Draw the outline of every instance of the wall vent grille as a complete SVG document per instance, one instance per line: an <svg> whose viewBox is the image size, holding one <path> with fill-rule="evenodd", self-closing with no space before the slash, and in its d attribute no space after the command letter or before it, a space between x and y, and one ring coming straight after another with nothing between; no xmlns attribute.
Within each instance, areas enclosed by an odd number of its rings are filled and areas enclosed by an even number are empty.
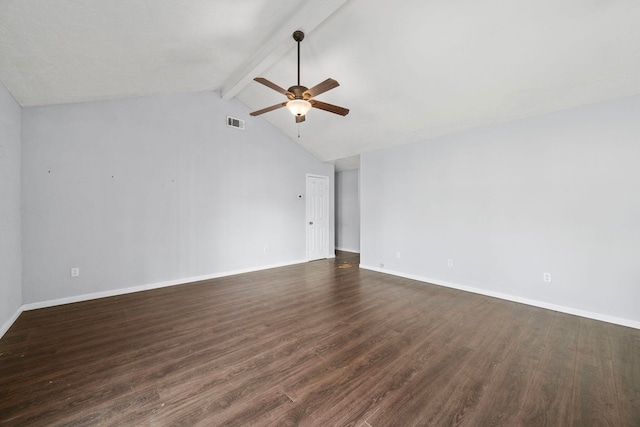
<svg viewBox="0 0 640 427"><path fill-rule="evenodd" d="M245 124L244 120L228 116L227 117L227 126L242 130L246 129L245 128Z"/></svg>

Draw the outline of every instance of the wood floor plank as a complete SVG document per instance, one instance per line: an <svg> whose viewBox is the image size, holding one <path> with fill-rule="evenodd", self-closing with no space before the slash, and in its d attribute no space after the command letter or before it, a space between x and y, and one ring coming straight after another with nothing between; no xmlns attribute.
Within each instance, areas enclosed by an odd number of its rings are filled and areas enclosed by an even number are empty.
<svg viewBox="0 0 640 427"><path fill-rule="evenodd" d="M477 405L478 395L490 377L491 371L512 334L510 324L507 320L507 313L502 310L489 311L483 310L469 314L469 310L461 313L458 319L450 322L449 327L438 332L428 344L422 355L418 354L413 364L414 370L400 389L395 392L367 422L373 425L438 425L449 424L453 420L460 420ZM489 331L484 331L477 319L478 314L496 326ZM468 382L473 383L470 390Z"/></svg>
<svg viewBox="0 0 640 427"><path fill-rule="evenodd" d="M524 425L550 426L559 425L571 425L571 405L575 371L574 367L578 343L579 325L579 317L560 313L556 313L554 321L542 352L539 365L531 380L529 389L521 411L518 418L520 423Z"/></svg>
<svg viewBox="0 0 640 427"><path fill-rule="evenodd" d="M607 327L611 349L612 361L617 398L620 410L620 419L621 425L640 426L640 330L622 327L608 324Z"/></svg>
<svg viewBox="0 0 640 427"><path fill-rule="evenodd" d="M492 380L485 390L485 398L478 404L477 411L479 415L475 418L485 425L517 425L517 417L520 409L525 403L527 396L531 379L535 376L546 340L554 318L554 312L543 312L528 306L525 317L524 315L519 322L512 318L513 332L513 337L504 348L502 359L494 369Z"/></svg>
<svg viewBox="0 0 640 427"><path fill-rule="evenodd" d="M640 425L640 331L360 269L358 255L339 251L337 258L113 297L24 312L0 341L0 424L10 426L164 426L329 425L375 427L405 425Z"/></svg>
<svg viewBox="0 0 640 427"><path fill-rule="evenodd" d="M578 345L575 366L575 381L573 391L573 410L572 425L587 425L617 426L621 425L620 415L609 342L607 330L607 324L589 319L581 318Z"/></svg>

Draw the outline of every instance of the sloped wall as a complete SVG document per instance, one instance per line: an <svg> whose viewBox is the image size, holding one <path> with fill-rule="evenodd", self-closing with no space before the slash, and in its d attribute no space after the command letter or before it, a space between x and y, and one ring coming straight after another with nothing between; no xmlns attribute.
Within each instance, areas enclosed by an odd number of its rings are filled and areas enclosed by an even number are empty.
<svg viewBox="0 0 640 427"><path fill-rule="evenodd" d="M333 166L320 162L262 119L249 117L246 107L239 103L222 101L216 93L206 92L66 105L25 108L23 114L23 140L24 172L23 195L24 299L27 304L126 288L174 282L222 273L301 261L306 257L305 201L296 196L305 193L305 175L309 173L329 176L333 185ZM226 126L226 115L246 119L246 131L241 131ZM69 276L72 267L80 267L80 277ZM332 216L330 245L334 245Z"/></svg>

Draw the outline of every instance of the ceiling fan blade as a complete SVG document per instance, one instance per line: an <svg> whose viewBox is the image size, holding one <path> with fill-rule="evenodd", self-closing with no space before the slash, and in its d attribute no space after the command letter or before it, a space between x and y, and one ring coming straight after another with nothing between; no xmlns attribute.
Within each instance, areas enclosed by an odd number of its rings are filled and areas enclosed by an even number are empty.
<svg viewBox="0 0 640 427"><path fill-rule="evenodd" d="M295 116L296 123L301 123L305 121L305 115L301 115L303 116Z"/></svg>
<svg viewBox="0 0 640 427"><path fill-rule="evenodd" d="M312 107L316 108L330 112L340 115L345 116L349 113L349 109L334 105L315 100L308 101L312 104Z"/></svg>
<svg viewBox="0 0 640 427"><path fill-rule="evenodd" d="M339 84L335 79L328 78L328 79L307 90L303 93L303 97L306 99L312 98L327 91L339 86Z"/></svg>
<svg viewBox="0 0 640 427"><path fill-rule="evenodd" d="M276 104L272 106L264 108L265 109L258 110L250 113L250 116L256 116L265 113L284 107L288 103L284 102L282 103Z"/></svg>
<svg viewBox="0 0 640 427"><path fill-rule="evenodd" d="M295 96L291 93L291 92L262 77L255 77L254 80L278 92L283 94L291 99Z"/></svg>

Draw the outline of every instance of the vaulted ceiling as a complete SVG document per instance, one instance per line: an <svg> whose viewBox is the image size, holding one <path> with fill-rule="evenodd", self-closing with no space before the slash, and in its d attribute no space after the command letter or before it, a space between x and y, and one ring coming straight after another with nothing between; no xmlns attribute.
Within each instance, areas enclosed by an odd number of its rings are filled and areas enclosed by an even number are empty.
<svg viewBox="0 0 640 427"><path fill-rule="evenodd" d="M48 0L0 0L0 79L22 107L206 90L218 91L224 99L237 98L253 111L283 101L283 96L251 80L260 75L286 88L296 83L296 45L290 35L299 28L307 34L301 46L301 84L310 87L332 76L342 86L318 96L319 100L350 108L346 118L315 109L308 113L306 121L299 125L285 108L256 117L243 117L250 127L253 120L267 120L323 161L335 162L339 170L356 166L359 153L426 139L478 127L640 93L640 3L636 0L492 0L411 0L396 2L377 0Z"/></svg>

